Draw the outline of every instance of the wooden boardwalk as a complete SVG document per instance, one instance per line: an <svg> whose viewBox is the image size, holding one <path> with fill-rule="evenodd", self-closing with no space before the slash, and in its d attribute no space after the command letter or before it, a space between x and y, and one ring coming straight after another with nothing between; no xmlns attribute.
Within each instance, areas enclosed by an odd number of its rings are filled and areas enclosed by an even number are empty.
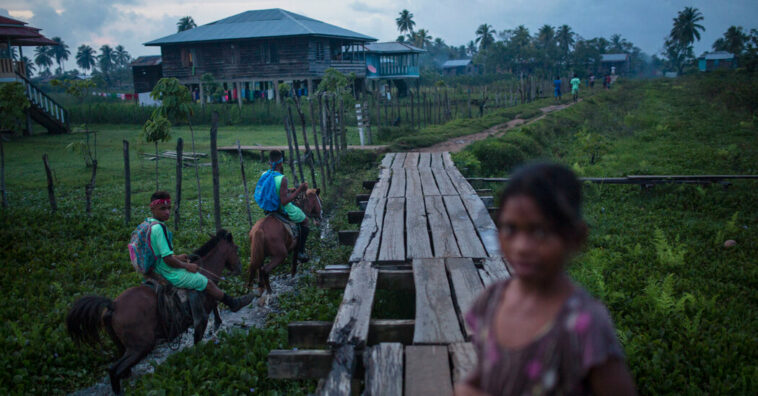
<svg viewBox="0 0 758 396"><path fill-rule="evenodd" d="M290 345L308 348L329 347L329 349L279 350L269 354L269 376L277 378L324 378L319 387L320 394L349 394L362 388L366 395L452 395L453 384L472 368L476 357L470 341L470 332L462 318L478 294L489 284L509 276L506 264L499 254L496 229L485 206L472 187L455 167L448 153L390 153L385 155L380 165L379 178L370 194L355 245L347 265L329 266L317 275L320 287L344 288L343 301L333 322L298 322L288 326ZM376 289L415 290L415 314L413 319L391 320L371 317Z"/></svg>

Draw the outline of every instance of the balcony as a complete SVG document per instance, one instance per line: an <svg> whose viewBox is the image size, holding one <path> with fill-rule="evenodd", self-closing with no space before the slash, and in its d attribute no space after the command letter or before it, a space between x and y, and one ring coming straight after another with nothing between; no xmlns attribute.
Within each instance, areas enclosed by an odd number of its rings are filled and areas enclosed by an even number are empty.
<svg viewBox="0 0 758 396"><path fill-rule="evenodd" d="M22 76L26 76L26 64L22 61L15 61L11 59L5 58L0 58L0 78L5 80L10 79L16 79L16 74L20 74Z"/></svg>

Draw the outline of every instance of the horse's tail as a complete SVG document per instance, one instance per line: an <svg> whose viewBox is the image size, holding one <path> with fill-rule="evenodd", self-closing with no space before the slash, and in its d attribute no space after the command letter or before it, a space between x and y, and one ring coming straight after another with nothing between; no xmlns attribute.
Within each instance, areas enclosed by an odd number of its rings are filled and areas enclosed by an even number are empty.
<svg viewBox="0 0 758 396"><path fill-rule="evenodd" d="M257 278L264 261L264 252L265 248L264 233L262 227L258 224L252 228L250 232L251 248L248 283L248 286L252 285Z"/></svg>
<svg viewBox="0 0 758 396"><path fill-rule="evenodd" d="M66 322L68 333L75 343L84 343L94 345L100 343L100 330L109 328L111 325L111 317L113 310L113 302L108 298L97 296L86 296L77 300L73 305L66 318Z"/></svg>

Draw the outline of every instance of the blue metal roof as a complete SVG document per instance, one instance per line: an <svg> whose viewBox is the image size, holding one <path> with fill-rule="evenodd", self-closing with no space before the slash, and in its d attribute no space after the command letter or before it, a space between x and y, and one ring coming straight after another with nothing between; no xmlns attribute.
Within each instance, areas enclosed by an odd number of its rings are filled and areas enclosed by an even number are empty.
<svg viewBox="0 0 758 396"><path fill-rule="evenodd" d="M734 55L728 52L722 51L719 51L715 52L707 52L702 55L699 59L712 60L730 60L734 58Z"/></svg>
<svg viewBox="0 0 758 396"><path fill-rule="evenodd" d="M371 53L421 53L426 51L409 44L397 42L382 42L380 43L369 43L365 44L366 52Z"/></svg>
<svg viewBox="0 0 758 396"><path fill-rule="evenodd" d="M461 60L449 60L443 63L442 68L449 68L467 66L473 61L470 59L463 59Z"/></svg>
<svg viewBox="0 0 758 396"><path fill-rule="evenodd" d="M622 62L626 61L629 56L628 54L624 53L615 53L613 54L602 54L601 57L601 62Z"/></svg>
<svg viewBox="0 0 758 396"><path fill-rule="evenodd" d="M316 36L340 38L362 41L376 41L376 39L365 35L281 9L254 10L247 11L224 19L144 43L147 46L155 46L184 43L263 38L295 36Z"/></svg>

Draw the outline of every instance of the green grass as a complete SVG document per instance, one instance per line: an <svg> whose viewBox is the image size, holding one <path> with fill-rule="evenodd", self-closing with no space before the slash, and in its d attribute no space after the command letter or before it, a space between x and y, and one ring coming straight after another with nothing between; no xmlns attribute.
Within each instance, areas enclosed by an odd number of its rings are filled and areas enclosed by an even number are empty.
<svg viewBox="0 0 758 396"><path fill-rule="evenodd" d="M585 250L569 269L570 275L609 307L640 394L751 394L758 384L758 318L755 314L758 300L758 269L754 263L758 253L757 214L755 207L758 185L755 181L736 181L728 189L721 186L660 185L646 191L637 186L585 185L585 213L592 232ZM499 138L478 142L453 158L469 174L503 176L523 162L539 158L554 160L573 167L580 176L611 177L635 174L758 174L758 118L750 101L758 96L758 85L751 78L738 75L718 75L628 83ZM728 92L752 86L753 96L745 95L743 101L735 101ZM737 247L726 249L722 244L729 239L737 240Z"/></svg>

